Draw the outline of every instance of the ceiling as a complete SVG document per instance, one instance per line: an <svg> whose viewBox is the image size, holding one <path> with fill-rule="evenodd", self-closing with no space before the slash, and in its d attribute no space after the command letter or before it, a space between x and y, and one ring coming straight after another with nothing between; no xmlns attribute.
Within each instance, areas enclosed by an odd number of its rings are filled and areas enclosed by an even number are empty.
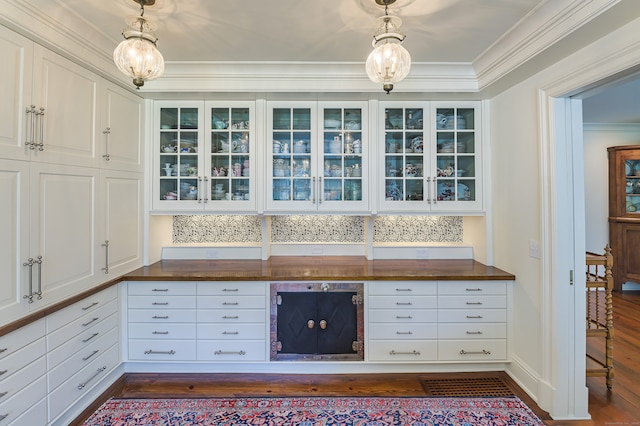
<svg viewBox="0 0 640 426"><path fill-rule="evenodd" d="M145 17L156 22L159 49L167 61L279 61L363 62L371 50L371 40L376 27L376 18L384 14L384 7L370 0L157 0L154 6L145 7ZM404 44L415 62L471 62L537 6L542 0L398 0L388 8L390 13L400 17L407 37ZM139 14L140 8L136 0L54 0L30 0L53 16L69 12L75 13L113 41L114 48L122 39L121 33L126 16Z"/></svg>

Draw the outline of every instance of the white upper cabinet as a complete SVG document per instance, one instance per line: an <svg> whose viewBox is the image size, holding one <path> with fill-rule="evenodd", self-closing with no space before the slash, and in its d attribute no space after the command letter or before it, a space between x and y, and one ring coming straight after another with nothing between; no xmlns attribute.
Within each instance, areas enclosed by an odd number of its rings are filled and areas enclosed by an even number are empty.
<svg viewBox="0 0 640 426"><path fill-rule="evenodd" d="M366 102L279 102L268 102L266 154L266 181L265 195L267 212L358 212L365 213L369 212L368 159L370 145L368 139L368 111Z"/></svg>
<svg viewBox="0 0 640 426"><path fill-rule="evenodd" d="M88 166L96 165L96 124L98 108L98 91L99 77L86 69L0 26L0 52L5 60L0 70L3 92L0 108L2 115L0 127L0 143L7 148L0 155L6 158L23 159L52 163Z"/></svg>
<svg viewBox="0 0 640 426"><path fill-rule="evenodd" d="M160 211L250 212L256 210L255 172L256 168L255 102L184 102L160 101L155 103L154 115L153 176L153 210Z"/></svg>
<svg viewBox="0 0 640 426"><path fill-rule="evenodd" d="M137 96L105 81L102 85L101 102L103 106L101 114L101 122L98 132L98 151L102 167L115 170L124 170L138 172L144 171L144 134L143 130L144 116L144 100Z"/></svg>
<svg viewBox="0 0 640 426"><path fill-rule="evenodd" d="M423 102L394 102L380 102L379 119L379 147L378 168L380 172L378 196L380 212L439 212L456 213L482 212L483 206L481 147L480 138L480 104L476 102L458 103Z"/></svg>

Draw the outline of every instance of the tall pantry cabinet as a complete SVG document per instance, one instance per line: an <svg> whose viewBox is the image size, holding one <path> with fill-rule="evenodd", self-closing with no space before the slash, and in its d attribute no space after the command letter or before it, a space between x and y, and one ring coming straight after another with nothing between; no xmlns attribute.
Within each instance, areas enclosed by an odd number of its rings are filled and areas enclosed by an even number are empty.
<svg viewBox="0 0 640 426"><path fill-rule="evenodd" d="M115 269L125 272L142 264L142 193L143 187L142 100L110 84L91 72L4 27L0 27L0 53L4 59L0 69L0 168L0 233L0 325L26 314L108 280L115 260Z"/></svg>

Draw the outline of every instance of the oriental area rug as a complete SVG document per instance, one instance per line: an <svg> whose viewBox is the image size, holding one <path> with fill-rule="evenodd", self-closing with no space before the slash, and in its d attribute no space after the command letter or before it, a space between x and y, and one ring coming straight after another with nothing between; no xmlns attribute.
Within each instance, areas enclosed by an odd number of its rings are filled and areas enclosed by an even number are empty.
<svg viewBox="0 0 640 426"><path fill-rule="evenodd" d="M354 397L332 398L313 397L283 398L260 397L254 398L170 399L110 399L85 422L85 426L110 425L116 426L163 425L189 426L194 425L298 425L302 426L351 425L355 426L440 425L467 426L476 425L499 426L544 426L543 422L517 397L482 397L478 398L416 397L385 398L381 397Z"/></svg>

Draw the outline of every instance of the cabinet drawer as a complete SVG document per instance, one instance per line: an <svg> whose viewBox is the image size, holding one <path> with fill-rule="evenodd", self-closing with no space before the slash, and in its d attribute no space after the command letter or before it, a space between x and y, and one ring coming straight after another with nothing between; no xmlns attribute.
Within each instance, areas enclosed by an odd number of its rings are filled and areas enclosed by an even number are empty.
<svg viewBox="0 0 640 426"><path fill-rule="evenodd" d="M2 359L0 366L0 388L4 382L14 374L19 372L23 368L27 367L30 363L46 354L46 345L44 337L39 339L20 349L13 352L8 356Z"/></svg>
<svg viewBox="0 0 640 426"><path fill-rule="evenodd" d="M46 332L45 321L46 320L42 319L23 327L18 330L0 337L0 360L1 360L23 347L44 336Z"/></svg>
<svg viewBox="0 0 640 426"><path fill-rule="evenodd" d="M466 324L456 324L452 323L446 324L440 323L438 326L438 336L441 340L444 339L502 339L506 338L506 323L488 323Z"/></svg>
<svg viewBox="0 0 640 426"><path fill-rule="evenodd" d="M478 281L473 281L469 282L438 282L438 295L506 295L507 289L506 282Z"/></svg>
<svg viewBox="0 0 640 426"><path fill-rule="evenodd" d="M461 340L439 341L438 359L442 361L475 361L498 360L506 360L506 340L501 339L499 340Z"/></svg>
<svg viewBox="0 0 640 426"><path fill-rule="evenodd" d="M241 361L265 361L266 357L266 342L263 338L262 340L240 340L236 341L222 340L199 340L197 344L197 354L198 360L217 361L223 362L228 361L238 362Z"/></svg>
<svg viewBox="0 0 640 426"><path fill-rule="evenodd" d="M250 309L265 308L266 304L266 296L248 296L224 295L222 296L199 296L197 304L199 309L221 309L225 308L231 311L238 309Z"/></svg>
<svg viewBox="0 0 640 426"><path fill-rule="evenodd" d="M440 309L438 312L438 320L442 323L464 323L499 322L506 322L506 309L475 309L471 310L463 309Z"/></svg>
<svg viewBox="0 0 640 426"><path fill-rule="evenodd" d="M112 370L118 365L119 358L117 345L114 345L101 355L88 364L69 379L52 392L48 393L50 421L57 417L72 405L77 399L81 397L98 383Z"/></svg>
<svg viewBox="0 0 640 426"><path fill-rule="evenodd" d="M158 312L152 309L128 309L128 322L145 323L143 322L152 323L194 323L196 320L196 310L178 310L168 309Z"/></svg>
<svg viewBox="0 0 640 426"><path fill-rule="evenodd" d="M437 360L438 350L438 342L435 340L419 340L413 341L391 340L370 340L368 346L368 357L369 361L378 361L415 362L432 361Z"/></svg>
<svg viewBox="0 0 640 426"><path fill-rule="evenodd" d="M369 309L369 323L436 323L438 320L438 311L435 309L424 309L420 310L410 309L404 309L400 311L396 309Z"/></svg>
<svg viewBox="0 0 640 426"><path fill-rule="evenodd" d="M31 383L46 375L47 371L46 358L42 356L25 367L19 370L10 376L9 376L0 383L0 405L24 389L26 383ZM1 411L0 415L3 414Z"/></svg>
<svg viewBox="0 0 640 426"><path fill-rule="evenodd" d="M196 339L196 327L195 323L171 323L159 324L137 323L128 323L128 334L129 338L138 339L172 339L176 340L181 339Z"/></svg>
<svg viewBox="0 0 640 426"><path fill-rule="evenodd" d="M197 295L210 296L214 295L219 296L232 296L259 295L263 296L266 295L266 286L264 282L199 282L197 286Z"/></svg>
<svg viewBox="0 0 640 426"><path fill-rule="evenodd" d="M47 424L47 398L43 398L33 405L28 408L28 410L16 419L15 415L10 417L5 418L8 421L14 421L9 425L14 426L26 426L43 425Z"/></svg>
<svg viewBox="0 0 640 426"><path fill-rule="evenodd" d="M118 317L115 313L88 330L76 336L64 344L48 352L47 356L50 369L56 366L78 352L83 352L91 350L92 346L95 342L114 329L117 329L118 323Z"/></svg>
<svg viewBox="0 0 640 426"><path fill-rule="evenodd" d="M426 295L437 295L437 286L436 282L405 281L391 282L386 281L384 282L372 282L368 284L368 295L388 295L403 296Z"/></svg>
<svg viewBox="0 0 640 426"><path fill-rule="evenodd" d="M98 339L86 347L72 353L65 359L58 361L57 366L53 367L50 363L48 378L48 388L49 392L56 388L93 360L109 350L113 346L117 344L118 340L118 329L112 328Z"/></svg>
<svg viewBox="0 0 640 426"><path fill-rule="evenodd" d="M402 340L429 339L437 339L438 335L438 327L436 323L420 324L410 324L406 323L398 324L387 324L378 323L368 326L368 334L370 339L380 339L391 340L395 339Z"/></svg>
<svg viewBox="0 0 640 426"><path fill-rule="evenodd" d="M196 282L161 281L161 282L128 282L127 293L129 295L152 296L177 296L196 295Z"/></svg>
<svg viewBox="0 0 640 426"><path fill-rule="evenodd" d="M196 359L196 344L195 340L161 340L139 339L130 339L128 343L129 352L128 356L130 360L159 361L187 361Z"/></svg>
<svg viewBox="0 0 640 426"><path fill-rule="evenodd" d="M207 324L198 324L197 329L197 333L198 339L236 340L242 340L265 339L268 333L264 323L251 324L249 323L225 324L209 323Z"/></svg>
<svg viewBox="0 0 640 426"><path fill-rule="evenodd" d="M157 310L172 309L196 309L196 296L174 296L170 297L162 296L128 296L128 308L141 309L153 309Z"/></svg>
<svg viewBox="0 0 640 426"><path fill-rule="evenodd" d="M197 322L200 323L214 322L223 324L244 323L266 323L266 309L260 309L232 310L226 309L210 309L206 310L197 310Z"/></svg>
<svg viewBox="0 0 640 426"><path fill-rule="evenodd" d="M437 307L438 300L436 296L415 296L411 297L405 296L368 296L368 305L369 309L376 309L380 308L385 309L436 309Z"/></svg>
<svg viewBox="0 0 640 426"><path fill-rule="evenodd" d="M438 296L438 305L440 309L464 309L468 310L479 309L487 309L506 308L506 296L470 296Z"/></svg>
<svg viewBox="0 0 640 426"><path fill-rule="evenodd" d="M82 340L95 333L99 332L94 329L104 329L104 321L110 320L117 322L117 316L115 313L117 310L117 301L113 300L101 306L93 312L86 314L63 327L58 328L55 332L50 332L47 336L47 344L50 351L53 349L77 336Z"/></svg>
<svg viewBox="0 0 640 426"><path fill-rule="evenodd" d="M104 314L105 310L103 308L106 304L117 299L117 286L113 286L105 290L82 300L68 307L47 316L47 332L50 333L82 317L85 317L99 310L103 313L101 315L108 316ZM117 311L117 302L110 305L112 310L110 313Z"/></svg>
<svg viewBox="0 0 640 426"><path fill-rule="evenodd" d="M31 407L46 396L46 376L41 376L41 377L32 382L29 383L25 386L17 393L12 397L3 402L0 402L0 416L8 416L3 419L3 423L8 424L31 409ZM40 424L45 424L47 423L37 423L32 421L32 423L24 423L27 424L33 425Z"/></svg>

